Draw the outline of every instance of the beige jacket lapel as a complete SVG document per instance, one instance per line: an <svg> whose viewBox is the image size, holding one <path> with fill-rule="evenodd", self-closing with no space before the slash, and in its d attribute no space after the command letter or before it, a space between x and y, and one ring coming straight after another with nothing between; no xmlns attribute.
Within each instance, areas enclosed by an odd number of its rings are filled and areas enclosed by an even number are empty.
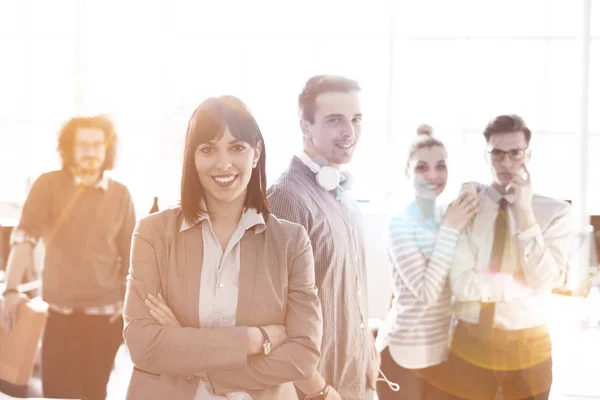
<svg viewBox="0 0 600 400"><path fill-rule="evenodd" d="M180 253L184 259L183 261L185 266L183 277L184 281L182 287L185 287L188 307L186 311L186 317L188 320L185 325L200 328L199 317L199 294L201 278L203 257L203 247L202 226L199 224L187 230L183 234L182 246L180 246Z"/></svg>
<svg viewBox="0 0 600 400"><path fill-rule="evenodd" d="M252 311L252 307L257 269L257 257L258 237L253 228L246 231L240 242L240 255L241 260L240 271L240 284L238 296L238 303L237 310L236 325L241 326L250 324L250 318Z"/></svg>

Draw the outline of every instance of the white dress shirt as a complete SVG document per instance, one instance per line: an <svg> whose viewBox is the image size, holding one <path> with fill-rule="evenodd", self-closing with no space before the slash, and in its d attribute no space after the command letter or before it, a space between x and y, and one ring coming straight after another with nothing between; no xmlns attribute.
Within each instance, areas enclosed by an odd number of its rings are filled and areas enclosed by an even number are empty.
<svg viewBox="0 0 600 400"><path fill-rule="evenodd" d="M255 227L255 234L262 232L267 227L261 214L254 209L245 209L241 219L224 252L218 239L213 231L211 222L207 215L202 214L198 222L202 224L203 242L204 249L203 254L199 302L199 318L201 327L224 327L236 325L236 319L239 289L240 265L240 241L246 230ZM202 378L199 382L195 400L252 400L247 392L232 392L222 396L215 395L209 381ZM181 229L183 231L191 226L184 220Z"/></svg>
<svg viewBox="0 0 600 400"><path fill-rule="evenodd" d="M570 207L568 203L537 195L532 196L533 210L537 223L522 231L517 231L515 221L514 196L505 195L508 205L509 229L514 240L506 246L503 262L517 262L516 274L489 272L489 266L494 238L494 224L502 195L492 186L485 186L480 192L480 209L473 222L460 236L450 274L450 279L455 301L455 311L458 319L475 324L479 322L480 302L496 302L495 309L494 327L509 330L520 330L548 323L551 311L548 302L552 289L563 282L571 231Z"/></svg>

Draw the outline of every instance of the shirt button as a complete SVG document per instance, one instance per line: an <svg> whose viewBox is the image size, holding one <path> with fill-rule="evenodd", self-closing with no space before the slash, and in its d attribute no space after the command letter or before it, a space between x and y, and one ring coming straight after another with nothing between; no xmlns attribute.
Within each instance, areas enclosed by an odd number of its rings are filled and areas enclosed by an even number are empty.
<svg viewBox="0 0 600 400"><path fill-rule="evenodd" d="M358 295L361 296L361 290L358 290Z"/></svg>
<svg viewBox="0 0 600 400"><path fill-rule="evenodd" d="M361 323L360 327L362 328L360 329L364 328L364 323Z"/></svg>
<svg viewBox="0 0 600 400"><path fill-rule="evenodd" d="M223 283L219 283L219 288L223 288L224 286L224 284Z"/></svg>
<svg viewBox="0 0 600 400"><path fill-rule="evenodd" d="M196 375L189 375L186 377L186 381L190 384L194 384L198 383L199 379Z"/></svg>

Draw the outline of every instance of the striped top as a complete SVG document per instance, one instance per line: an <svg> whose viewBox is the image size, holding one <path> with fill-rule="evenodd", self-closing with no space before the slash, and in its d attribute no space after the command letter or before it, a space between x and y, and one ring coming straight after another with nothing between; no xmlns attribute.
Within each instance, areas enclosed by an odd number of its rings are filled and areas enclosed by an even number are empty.
<svg viewBox="0 0 600 400"><path fill-rule="evenodd" d="M405 368L416 369L436 365L444 361L448 353L448 340L452 311L452 298L448 280L448 275L459 235L458 231L452 228L443 220L444 207L436 207L435 217L425 219L417 203L413 202L403 211L390 217L387 224L387 248L392 270L393 304L377 337L377 348L380 352L387 346L395 362Z"/></svg>

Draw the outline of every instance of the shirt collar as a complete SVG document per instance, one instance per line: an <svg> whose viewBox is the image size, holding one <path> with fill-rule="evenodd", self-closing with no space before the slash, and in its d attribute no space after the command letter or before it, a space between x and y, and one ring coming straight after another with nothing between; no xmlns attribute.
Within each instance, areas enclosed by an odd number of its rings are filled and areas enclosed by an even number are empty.
<svg viewBox="0 0 600 400"><path fill-rule="evenodd" d="M102 189L103 191L107 191L108 189L109 183L109 179L107 173L103 173L101 177L98 181L94 186L94 188ZM83 184L83 180L80 176L76 175L72 175L74 176L74 182L76 186L81 185Z"/></svg>
<svg viewBox="0 0 600 400"><path fill-rule="evenodd" d="M296 158L303 164L311 171L316 174L322 166L312 159L311 160L310 156L303 150L296 154ZM351 190L354 182L352 175L348 171L340 169L340 175L339 188L346 190Z"/></svg>
<svg viewBox="0 0 600 400"><path fill-rule="evenodd" d="M514 191L509 191L508 193L504 194L500 193L496 187L492 185L491 184L488 188L488 193L490 197L495 203L499 203L502 198L507 199L505 200L509 203L507 204L513 204L515 200L515 195Z"/></svg>
<svg viewBox="0 0 600 400"><path fill-rule="evenodd" d="M253 208L246 208L243 212L240 220L239 225L244 227L244 231L254 227L255 234L262 233L266 228L266 223L264 219L263 215ZM192 224L188 222L184 217L183 219L180 228L179 232L183 232L191 228L196 225L200 224L202 221L209 220L208 214L204 212L201 212L196 222ZM205 202L201 200L201 209L205 209Z"/></svg>

